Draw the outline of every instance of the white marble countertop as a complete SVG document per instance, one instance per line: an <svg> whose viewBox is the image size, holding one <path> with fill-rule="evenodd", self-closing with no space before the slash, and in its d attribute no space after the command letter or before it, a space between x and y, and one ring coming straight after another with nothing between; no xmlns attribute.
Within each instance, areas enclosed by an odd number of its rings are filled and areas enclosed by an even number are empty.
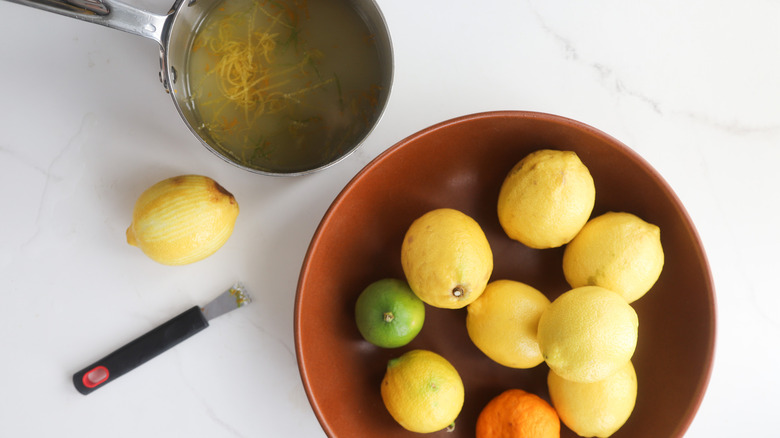
<svg viewBox="0 0 780 438"><path fill-rule="evenodd" d="M776 253L780 240L777 197L780 180L780 1L656 0L651 2L531 0L466 1L462 0L379 1L391 30L395 53L395 80L391 99L381 123L355 154L328 170L304 177L277 178L254 175L230 166L202 147L186 128L158 80L158 50L152 40L0 1L0 335L0 436L9 437L324 436L306 398L294 356L293 311L297 278L310 238L331 201L354 174L385 149L422 128L453 117L482 111L512 109L548 112L579 120L622 140L659 171L684 203L702 238L716 284L718 328L714 369L706 396L686 436L776 436L780 359ZM233 236L214 256L190 266L170 267L154 263L124 241L136 196L155 181L182 173L208 174L234 193L242 209ZM215 321L209 329L86 398L73 390L71 375L109 351L193 305L205 303L238 279L253 289L254 304ZM160 14L171 5L163 0L134 3Z"/></svg>

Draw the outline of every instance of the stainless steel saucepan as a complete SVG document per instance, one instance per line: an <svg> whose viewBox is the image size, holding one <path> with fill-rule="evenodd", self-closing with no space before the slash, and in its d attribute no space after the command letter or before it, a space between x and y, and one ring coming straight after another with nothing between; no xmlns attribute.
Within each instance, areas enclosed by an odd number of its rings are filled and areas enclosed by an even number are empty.
<svg viewBox="0 0 780 438"><path fill-rule="evenodd" d="M211 151L226 161L251 172L272 175L301 175L325 168L339 161L356 149L373 128L382 114L388 99L393 77L393 56L390 38L385 20L377 4L372 0L348 0L367 25L378 50L381 75L375 117L366 133L352 144L342 149L340 155L304 168L289 168L279 169L251 167L241 163L224 153L218 143L198 119L198 115L190 97L192 93L187 80L183 78L197 29L212 10L225 0L176 0L168 12L163 15L148 12L116 0L5 0L12 2L138 35L157 41L160 49L160 79L165 89L171 96L177 110L192 133Z"/></svg>

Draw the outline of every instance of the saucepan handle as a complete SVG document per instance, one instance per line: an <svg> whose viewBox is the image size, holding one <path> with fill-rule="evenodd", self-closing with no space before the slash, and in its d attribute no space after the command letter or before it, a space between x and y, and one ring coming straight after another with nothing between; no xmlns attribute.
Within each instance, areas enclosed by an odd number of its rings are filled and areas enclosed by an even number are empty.
<svg viewBox="0 0 780 438"><path fill-rule="evenodd" d="M162 45L162 41L167 21L172 15L175 8L165 15L154 14L134 7L116 0L5 0L15 3L105 26L155 40Z"/></svg>

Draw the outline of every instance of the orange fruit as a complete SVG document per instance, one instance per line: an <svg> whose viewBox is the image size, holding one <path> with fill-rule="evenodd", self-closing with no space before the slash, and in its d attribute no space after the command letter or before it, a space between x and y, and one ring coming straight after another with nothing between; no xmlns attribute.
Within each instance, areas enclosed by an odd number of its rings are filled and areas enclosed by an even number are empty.
<svg viewBox="0 0 780 438"><path fill-rule="evenodd" d="M513 437L532 438L560 438L560 420L556 411L548 402L536 395L519 389L509 389L491 400L483 409L478 418L476 428L476 438L509 438Z"/></svg>

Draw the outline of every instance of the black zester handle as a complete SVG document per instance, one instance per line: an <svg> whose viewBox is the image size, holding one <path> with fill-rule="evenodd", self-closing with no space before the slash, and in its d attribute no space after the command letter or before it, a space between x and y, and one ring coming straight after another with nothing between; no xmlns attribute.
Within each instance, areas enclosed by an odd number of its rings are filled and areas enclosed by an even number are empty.
<svg viewBox="0 0 780 438"><path fill-rule="evenodd" d="M199 307L195 306L125 345L105 357L73 375L73 383L79 392L86 395L162 353L205 328L209 325Z"/></svg>

